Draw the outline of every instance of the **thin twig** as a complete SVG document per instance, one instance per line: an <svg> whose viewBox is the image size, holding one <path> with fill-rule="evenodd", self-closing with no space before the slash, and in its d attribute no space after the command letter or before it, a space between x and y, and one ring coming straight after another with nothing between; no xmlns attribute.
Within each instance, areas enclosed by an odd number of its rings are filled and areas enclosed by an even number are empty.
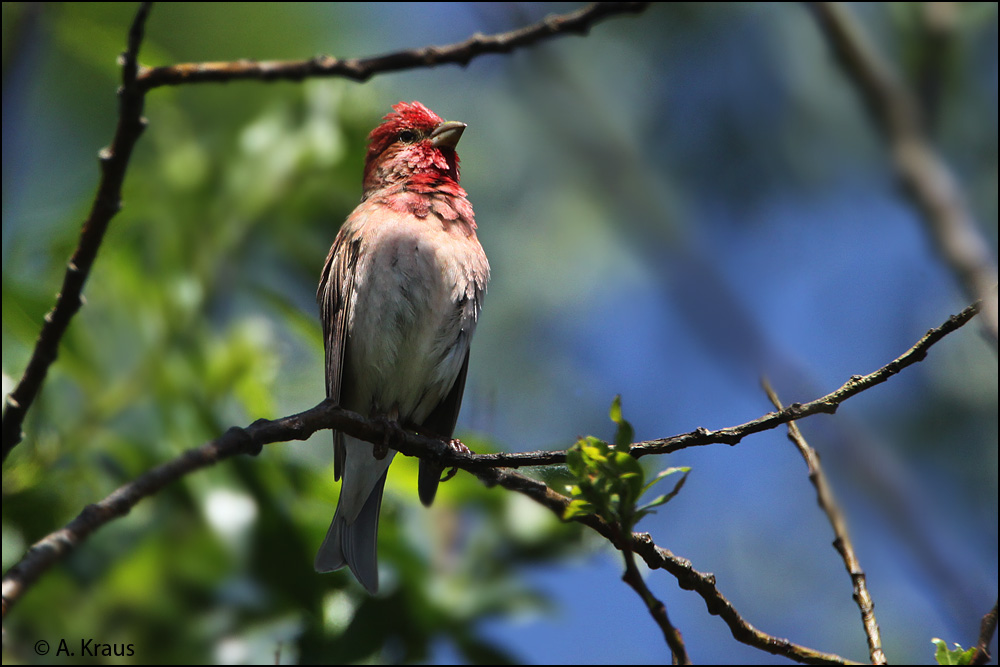
<svg viewBox="0 0 1000 667"><path fill-rule="evenodd" d="M995 350L998 342L997 263L970 211L958 184L944 160L933 147L926 133L925 123L917 99L890 64L878 53L863 29L846 6L839 3L820 2L810 4L821 28L843 68L855 85L884 136L893 158L898 177L907 193L922 214L927 227L942 257L956 275L968 299L983 301L983 328Z"/></svg>
<svg viewBox="0 0 1000 667"><path fill-rule="evenodd" d="M594 23L611 16L645 11L649 2L599 2L573 12L550 16L534 24L507 32L490 35L476 34L462 42L444 46L434 46L400 51L373 57L341 59L324 54L307 60L287 61L257 61L249 59L227 62L184 63L170 66L143 68L139 75L139 86L146 90L162 86L211 82L226 82L245 79L264 81L298 81L312 77L341 77L363 82L376 74L416 68L429 68L444 64L466 65L475 57L486 54L504 53L562 34L585 34Z"/></svg>
<svg viewBox="0 0 1000 667"><path fill-rule="evenodd" d="M613 538L613 543L622 553L626 569L621 579L635 590L646 606L650 614L661 630L672 653L673 664L684 665L691 665L681 633L670 621L666 607L663 602L656 598L643 579L635 561L634 553L630 545L632 536L631 532L626 540L619 525L615 524L609 524Z"/></svg>
<svg viewBox="0 0 1000 667"><path fill-rule="evenodd" d="M146 121L142 116L144 97L137 85L138 54L143 38L144 28L152 3L141 3L130 29L127 47L120 60L122 67L122 85L119 89L119 119L111 144L99 152L102 176L90 212L82 228L78 245L67 266L62 285L53 308L46 316L32 355L19 383L6 398L2 421L2 437L3 461L21 440L23 422L46 377L48 369L57 357L59 344L72 318L82 305L82 291L110 221L121 208L121 191L128 163L134 147L146 125Z"/></svg>
<svg viewBox="0 0 1000 667"><path fill-rule="evenodd" d="M794 403L781 410L740 425L712 431L702 428L695 431L662 439L641 442L633 445L630 452L633 456L674 452L689 447L720 443L735 445L748 435L771 429L779 425L819 413L834 414L842 402L855 395L884 382L907 367L923 360L932 346L946 336L966 324L980 311L981 303L977 301L951 317L939 327L931 329L915 344L901 356L870 374L853 376L843 385L833 392L807 403Z"/></svg>
<svg viewBox="0 0 1000 667"><path fill-rule="evenodd" d="M834 546L840 555L851 578L854 592L853 597L860 610L872 664L883 665L887 663L883 649L879 629L874 612L874 604L867 587L866 576L859 563L850 538L845 517L841 511L822 468L819 455L807 442L795 422L790 422L787 426L789 439L796 447L807 464L810 480L816 490L818 504L825 513L835 533ZM778 410L784 409L779 398L767 379L763 377L762 384L769 399Z"/></svg>
<svg viewBox="0 0 1000 667"><path fill-rule="evenodd" d="M634 533L631 548L653 569L663 569L675 577L683 590L693 590L705 601L708 612L721 618L729 628L734 639L749 646L805 664L862 664L837 655L818 651L760 631L742 617L729 600L718 590L715 576L710 573L702 573L695 569L689 560L678 557L665 548L658 547L647 533Z"/></svg>
<svg viewBox="0 0 1000 667"><path fill-rule="evenodd" d="M976 648L971 658L970 664L978 665L983 664L987 664L991 659L989 647L996 630L998 621L998 604L996 601L994 606L990 612L987 612L982 619L980 627L980 632Z"/></svg>

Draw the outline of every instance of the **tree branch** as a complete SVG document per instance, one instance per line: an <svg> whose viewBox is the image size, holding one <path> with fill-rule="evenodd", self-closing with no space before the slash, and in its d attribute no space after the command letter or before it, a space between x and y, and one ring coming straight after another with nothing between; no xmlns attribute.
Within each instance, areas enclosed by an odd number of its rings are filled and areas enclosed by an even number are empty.
<svg viewBox="0 0 1000 667"><path fill-rule="evenodd" d="M620 14L642 12L649 6L648 2L598 2L571 13L549 16L534 24L510 31L493 35L476 34L462 42L444 46L433 46L395 52L373 57L341 59L324 54L307 60L287 61L258 61L247 59L228 62L185 63L170 66L143 68L138 76L140 89L147 90L162 86L212 82L226 82L244 79L264 81L298 81L312 77L341 77L363 82L376 74L418 68L429 68L444 64L466 65L477 56L495 53L508 53L518 48L531 45L548 38L571 33L584 34L598 21Z"/></svg>
<svg viewBox="0 0 1000 667"><path fill-rule="evenodd" d="M236 455L260 453L262 445L272 442L307 439L316 431L331 425L354 436L378 439L397 431L383 421L366 419L324 401L310 410L275 421L259 420L245 429L234 426L219 438L155 468L119 488L102 501L88 506L66 526L35 543L18 563L4 574L2 612L3 618L44 572L65 558L94 531L114 519L125 515L140 501L187 474ZM761 632L745 621L716 587L714 575L697 572L688 561L654 545L648 534L633 533L628 546L653 569L663 569L676 577L682 589L695 591L705 600L709 613L723 618L738 641L771 653L809 664L855 664L836 655L819 652ZM570 500L539 481L510 470L487 468L473 473L489 486L497 486L526 495L561 517ZM611 526L594 514L576 519L613 542ZM429 445L442 452L450 451L445 442L406 433L400 451L414 443Z"/></svg>
<svg viewBox="0 0 1000 667"><path fill-rule="evenodd" d="M633 456L668 453L691 447L719 443L734 445L741 441L745 436L774 428L779 425L819 413L834 414L841 403L851 397L884 382L905 368L923 360L932 346L946 336L964 325L980 312L981 302L976 302L951 317L940 326L929 330L919 341L902 355L874 372L864 376L858 375L853 376L837 390L805 404L794 403L779 411L770 413L752 421L740 425L712 431L702 428L695 431L667 438L642 442L633 445L630 452Z"/></svg>
<svg viewBox="0 0 1000 667"><path fill-rule="evenodd" d="M922 214L926 225L942 257L958 278L967 299L983 301L983 327L995 350L998 343L997 264L970 211L957 183L944 160L933 147L927 135L923 116L916 98L887 61L881 57L847 7L838 3L809 3L841 66L857 88L888 144L898 176L906 192Z"/></svg>
<svg viewBox="0 0 1000 667"><path fill-rule="evenodd" d="M122 66L122 85L119 89L119 119L111 144L99 152L102 176L90 212L82 228L78 245L67 266L62 285L53 308L46 316L32 355L19 383L6 398L2 421L2 455L4 462L11 451L21 440L23 421L46 377L48 369L57 357L59 344L71 320L82 304L82 290L92 267L109 222L121 208L121 192L127 166L134 147L147 123L142 116L144 97L137 84L138 56L151 3L141 3L130 29L127 47L119 59Z"/></svg>
<svg viewBox="0 0 1000 667"><path fill-rule="evenodd" d="M989 651L989 647L997 627L998 619L998 603L995 602L994 606L991 611L984 615L981 622L980 632L976 648L969 663L974 665L987 664L991 658Z"/></svg>
<svg viewBox="0 0 1000 667"><path fill-rule="evenodd" d="M705 601L708 612L721 618L728 626L732 635L737 641L772 654L781 656L806 664L861 664L834 654L820 652L762 632L745 620L716 586L715 575L695 570L690 561L676 556L668 550L657 546L648 533L632 533L628 547L652 569L663 569L676 578L681 589L694 591ZM538 502L561 518L569 505L570 499L554 491L544 483L507 469L487 469L473 473L488 486L496 485L521 493ZM615 544L611 526L597 515L589 514L572 519L589 527Z"/></svg>
<svg viewBox="0 0 1000 667"><path fill-rule="evenodd" d="M628 540L622 534L621 525L609 524L612 536L611 541L622 553L625 562L626 570L622 577L623 581L635 590L646 606L650 614L661 630L673 656L673 664L684 665L692 664L686 650L681 633L671 622L664 603L655 597L646 584L635 562L634 553L631 547L632 534L628 534Z"/></svg>
<svg viewBox="0 0 1000 667"><path fill-rule="evenodd" d="M835 499L821 465L819 455L807 442L795 422L789 422L788 427L788 438L796 446L806 463L809 471L809 478L816 490L818 504L825 513L835 533L834 546L840 555L851 577L854 590L853 596L860 609L872 664L879 665L887 664L881 641L879 628L874 613L874 604L867 588L866 577L855 554L847 529L846 521ZM762 382L765 391L776 408L782 411L783 407L776 393L765 378Z"/></svg>
<svg viewBox="0 0 1000 667"><path fill-rule="evenodd" d="M740 642L775 655L779 655L804 664L862 664L834 654L826 653L798 645L786 639L775 637L761 631L745 620L716 586L716 580L714 574L698 572L687 559L678 557L665 548L656 546L648 533L634 533L631 547L646 563L651 569L664 569L676 578L680 587L685 590L693 590L704 600L709 614L719 616L728 626L733 637Z"/></svg>

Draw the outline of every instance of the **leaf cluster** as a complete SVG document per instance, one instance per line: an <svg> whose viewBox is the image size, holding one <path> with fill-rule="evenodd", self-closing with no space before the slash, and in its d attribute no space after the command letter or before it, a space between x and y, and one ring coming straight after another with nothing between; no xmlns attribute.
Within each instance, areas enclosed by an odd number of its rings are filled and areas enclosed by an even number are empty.
<svg viewBox="0 0 1000 667"><path fill-rule="evenodd" d="M967 649L963 649L961 645L955 643L953 649L949 649L945 641L939 638L935 638L930 641L936 646L935 657L937 664L942 665L970 665L972 657L975 652L975 647Z"/></svg>
<svg viewBox="0 0 1000 667"><path fill-rule="evenodd" d="M690 471L690 467L670 467L661 471L647 482L644 469L638 460L628 452L634 437L634 428L622 415L620 396L616 396L611 405L609 416L616 425L614 443L610 444L593 436L581 437L567 452L567 465L576 482L568 487L572 500L562 517L566 520L589 514L596 514L608 522L621 526L622 530L630 532L641 519L675 497L683 486ZM661 480L676 473L684 473L672 490L640 506L636 505L641 497Z"/></svg>

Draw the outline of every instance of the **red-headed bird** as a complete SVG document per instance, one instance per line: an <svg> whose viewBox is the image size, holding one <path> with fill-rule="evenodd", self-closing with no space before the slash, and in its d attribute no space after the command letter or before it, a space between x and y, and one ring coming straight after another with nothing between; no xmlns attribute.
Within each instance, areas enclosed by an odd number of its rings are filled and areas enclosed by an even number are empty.
<svg viewBox="0 0 1000 667"><path fill-rule="evenodd" d="M473 209L459 183L459 161L455 147L467 125L443 120L421 102L399 103L369 135L363 175L363 198L342 226L328 254L317 293L324 334L327 396L344 408L370 416L381 416L422 433L450 440L459 414L468 366L470 345L489 279L489 264L476 235ZM372 445L334 431L334 475L344 479L335 515L314 563L318 572L332 571L347 565L361 584L373 595L378 589L377 534L380 507L387 471L395 451L376 459ZM442 471L436 464L420 460L418 494L425 506L432 503Z"/></svg>

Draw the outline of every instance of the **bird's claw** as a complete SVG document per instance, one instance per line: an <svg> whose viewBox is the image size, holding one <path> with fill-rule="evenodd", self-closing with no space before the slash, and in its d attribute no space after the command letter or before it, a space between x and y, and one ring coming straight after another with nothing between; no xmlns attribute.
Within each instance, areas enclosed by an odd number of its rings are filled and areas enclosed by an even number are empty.
<svg viewBox="0 0 1000 667"><path fill-rule="evenodd" d="M388 454L394 443L401 441L405 438L405 432L396 420L385 416L380 416L376 418L382 423L383 429L383 437L380 443L373 443L373 455L375 459L380 460L384 459Z"/></svg>
<svg viewBox="0 0 1000 667"><path fill-rule="evenodd" d="M457 439L451 439L448 443L449 447L455 451L460 453L467 454L471 454L473 453L469 447L456 438Z"/></svg>
<svg viewBox="0 0 1000 667"><path fill-rule="evenodd" d="M472 454L472 450L458 439L451 439L448 443L448 445L453 451L465 454ZM441 478L440 482L445 482L457 475L458 467L452 467L445 472Z"/></svg>

